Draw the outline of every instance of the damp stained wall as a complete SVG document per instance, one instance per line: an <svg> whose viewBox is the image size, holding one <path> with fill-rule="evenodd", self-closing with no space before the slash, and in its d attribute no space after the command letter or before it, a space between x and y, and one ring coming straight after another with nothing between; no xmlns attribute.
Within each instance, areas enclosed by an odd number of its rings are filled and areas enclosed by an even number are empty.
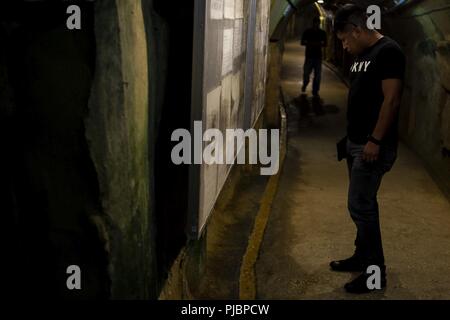
<svg viewBox="0 0 450 320"><path fill-rule="evenodd" d="M420 155L427 165L430 172L446 194L450 196L450 62L450 2L443 0L436 0L432 1L423 1L387 16L383 26L387 34L397 41L402 46L407 58L407 71L400 116L400 129L403 140Z"/></svg>

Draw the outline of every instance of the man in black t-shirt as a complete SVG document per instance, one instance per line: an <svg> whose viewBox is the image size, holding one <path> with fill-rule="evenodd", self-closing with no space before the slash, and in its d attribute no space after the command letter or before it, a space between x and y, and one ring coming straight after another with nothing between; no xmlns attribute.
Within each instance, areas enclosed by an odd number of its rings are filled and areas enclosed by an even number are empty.
<svg viewBox="0 0 450 320"><path fill-rule="evenodd" d="M347 158L350 180L348 196L348 209L357 228L357 234L355 242L356 250L351 258L330 262L331 268L336 271L361 271L361 275L345 285L346 291L354 293L361 293L386 287L386 271L381 236L377 195L383 175L391 169L397 157L398 131L398 111L400 103L405 66L405 56L396 42L374 30L367 28L367 17L364 9L354 5L346 5L336 13L334 26L337 37L342 41L344 49L356 57L350 68L351 86L348 99L347 121ZM373 266L379 267L380 274L379 285L372 286L368 284L372 278Z"/></svg>
<svg viewBox="0 0 450 320"><path fill-rule="evenodd" d="M313 27L308 29L303 33L301 43L304 46L306 46L302 92L305 92L310 80L310 75L314 69L313 94L316 97L318 97L320 88L322 64L322 48L327 46L327 37L326 32L320 29L320 18L316 16L313 20Z"/></svg>

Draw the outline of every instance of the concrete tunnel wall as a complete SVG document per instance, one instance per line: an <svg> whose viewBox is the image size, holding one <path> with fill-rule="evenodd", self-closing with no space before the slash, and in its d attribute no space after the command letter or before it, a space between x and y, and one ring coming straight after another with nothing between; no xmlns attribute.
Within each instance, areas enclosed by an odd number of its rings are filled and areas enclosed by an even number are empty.
<svg viewBox="0 0 450 320"><path fill-rule="evenodd" d="M66 5L62 3L37 3L0 8L0 40L3 44L0 53L0 115L4 156L1 160L1 199L6 213L5 258L9 272L8 287L19 295L28 284L24 273L30 265L41 275L36 286L40 296L56 296L69 299L110 298L157 298L162 280L156 266L154 195L155 146L164 96L167 47L167 26L153 9L153 0L100 0L82 6L82 31L71 31L66 28ZM82 292L68 292L65 281L67 267L72 264L80 265L82 272Z"/></svg>
<svg viewBox="0 0 450 320"><path fill-rule="evenodd" d="M192 67L192 36L193 2L182 2L175 7L166 1L140 0L98 0L81 4L82 30L67 30L67 4L55 2L18 3L14 8L0 4L0 86L0 116L3 147L7 156L1 158L1 198L7 213L5 239L8 265L12 274L10 287L19 294L27 284L27 279L21 276L34 261L43 261L36 268L41 276L38 287L46 289L40 295L73 299L106 298L157 298L165 282L171 265L186 242L185 228L188 184L188 166L174 166L170 160L170 135L175 128L189 128ZM83 275L82 292L68 292L66 285L66 268L72 264L80 265Z"/></svg>
<svg viewBox="0 0 450 320"><path fill-rule="evenodd" d="M450 10L449 1L423 1L387 16L384 27L387 34L399 42L407 56L407 71L400 117L400 129L403 140L415 150L424 160L433 176L449 198L450 196L450 67Z"/></svg>
<svg viewBox="0 0 450 320"><path fill-rule="evenodd" d="M95 172L84 135L83 120L87 112L87 106L94 69L95 45L93 35L93 11L90 5L83 6L85 14L82 20L85 27L81 32L69 32L65 26L65 8L57 5L50 6L34 4L24 10L19 7L6 10L2 8L0 76L1 93L0 104L2 135L2 164L1 168L2 204L5 220L4 262L9 275L5 285L11 295L23 296L24 292L40 297L57 296L68 298L79 298L80 294L67 292L64 281L57 280L66 278L66 268L72 264L78 264L85 272L83 297L88 298L104 298L108 296L109 281L106 273L107 259L97 232L90 220L98 211L98 191ZM31 287L27 276L30 269L37 275Z"/></svg>
<svg viewBox="0 0 450 320"><path fill-rule="evenodd" d="M101 196L102 212L95 221L99 229L103 231L110 259L109 272L111 279L111 297L144 298L152 296L151 285L155 281L154 248L154 233L152 227L150 204L150 166L149 141L149 83L147 42L142 1L120 1L106 0L96 2L95 13L95 31L97 51L96 66L96 73L89 102L89 116L86 122L86 134L92 158L96 168Z"/></svg>
<svg viewBox="0 0 450 320"><path fill-rule="evenodd" d="M97 0L95 7L96 69L89 103L89 115L86 121L86 135L98 177L102 208L102 213L94 221L106 241L106 248L110 257L109 270L112 298L156 298L165 282L170 266L186 242L184 233L187 197L187 167L173 165L170 160L169 144L171 132L176 128L188 128L190 121L190 104L192 51L191 26L179 31L179 23L189 25L193 16L192 2L180 4L175 8L165 1L142 0Z"/></svg>
<svg viewBox="0 0 450 320"><path fill-rule="evenodd" d="M155 200L155 161L158 136L167 139L159 130L164 113L180 111L174 108L164 111L168 104L185 106L185 100L173 97L188 96L184 91L191 91L179 69L182 63L187 77L191 77L189 59L179 59L177 32L168 27L167 19L177 23L180 16L162 18L154 9L154 0L98 0L82 8L82 31L69 31L66 27L66 6L62 3L40 8L41 3L35 3L37 11L29 9L24 17L19 6L15 14L22 24L17 31L5 13L6 24L12 31L0 29L10 51L1 51L0 76L1 86L7 88L1 95L5 133L11 128L18 136L8 143L8 154L15 155L4 160L4 168L13 167L13 172L3 171L6 202L11 205L11 226L19 219L18 228L24 228L16 236L16 229L11 229L11 238L20 238L20 234L27 234L21 243L9 248L11 259L28 245L34 253L28 260L37 260L44 250L47 263L41 267L44 274L42 284L51 283L47 294L73 298L146 298L157 297L164 278L157 266ZM68 294L65 288L65 269L70 263L82 266L85 291L80 295ZM170 68L177 77L169 82L178 95L170 94L165 87ZM274 82L272 88L273 101L272 116L276 115L278 91ZM165 7L166 15L173 15L174 11L157 0L155 4ZM41 230L48 230L51 239L46 239ZM168 197L166 201L174 203L177 199ZM175 216L171 214L166 220L174 220ZM177 184L176 188L183 188L183 184ZM178 128L185 123L175 123Z"/></svg>

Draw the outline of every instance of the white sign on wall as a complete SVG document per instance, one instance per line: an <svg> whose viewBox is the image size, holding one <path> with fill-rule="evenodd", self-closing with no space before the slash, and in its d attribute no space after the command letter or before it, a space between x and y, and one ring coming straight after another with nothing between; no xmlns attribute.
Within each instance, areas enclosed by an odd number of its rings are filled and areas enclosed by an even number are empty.
<svg viewBox="0 0 450 320"><path fill-rule="evenodd" d="M235 0L224 0L224 15L225 19L234 19L235 17Z"/></svg>
<svg viewBox="0 0 450 320"><path fill-rule="evenodd" d="M241 55L242 51L242 42L243 24L243 20L241 19L237 19L239 20L235 20L234 27L234 52L233 54L235 59Z"/></svg>
<svg viewBox="0 0 450 320"><path fill-rule="evenodd" d="M226 75L227 74L232 71L233 65L233 39L234 29L230 28L231 29L224 29L223 34L223 50L222 71L222 76Z"/></svg>
<svg viewBox="0 0 450 320"><path fill-rule="evenodd" d="M236 0L235 5L235 18L238 19L243 18L244 16L244 4L243 0Z"/></svg>
<svg viewBox="0 0 450 320"><path fill-rule="evenodd" d="M203 68L193 68L193 89L192 118L193 122L203 121L203 130L214 129L224 132L228 129L245 128L253 125L264 103L264 91L266 75L268 27L270 0L195 0L196 17L194 24L195 32L199 41L194 42L194 55L196 63L203 63ZM204 229L225 181L233 165L232 163L220 163L207 160L216 159L216 155L227 156L226 146L231 145L232 137L225 137L221 140L215 137L202 143L204 162L201 166L191 166L189 190L192 204L189 209L189 236L199 238ZM230 148L233 152L232 156L236 157L236 150ZM248 51L246 58L242 56Z"/></svg>
<svg viewBox="0 0 450 320"><path fill-rule="evenodd" d="M219 20L223 19L224 13L224 0L211 0L210 17L214 20Z"/></svg>
<svg viewBox="0 0 450 320"><path fill-rule="evenodd" d="M203 191L201 201L202 220L205 221L214 204L216 198L218 183L218 164L211 164L202 166L202 175ZM206 129L219 128L221 97L222 87L219 86L207 94L206 103ZM208 144L216 143L214 140ZM209 158L204 160L209 161Z"/></svg>

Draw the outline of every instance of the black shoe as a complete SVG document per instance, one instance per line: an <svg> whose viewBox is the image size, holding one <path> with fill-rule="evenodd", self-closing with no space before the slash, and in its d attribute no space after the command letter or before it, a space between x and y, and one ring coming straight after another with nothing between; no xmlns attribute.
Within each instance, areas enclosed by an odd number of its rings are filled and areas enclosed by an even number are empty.
<svg viewBox="0 0 450 320"><path fill-rule="evenodd" d="M330 264L331 269L335 271L348 272L362 272L366 271L366 265L363 263L357 258L353 256L349 258L344 260L332 261Z"/></svg>
<svg viewBox="0 0 450 320"><path fill-rule="evenodd" d="M367 281L371 275L366 273L367 272L363 272L363 273L349 283L345 284L344 288L348 293L352 293L359 294L372 292L378 290L384 289L385 288L387 283L385 273L381 274L380 288L369 288Z"/></svg>

